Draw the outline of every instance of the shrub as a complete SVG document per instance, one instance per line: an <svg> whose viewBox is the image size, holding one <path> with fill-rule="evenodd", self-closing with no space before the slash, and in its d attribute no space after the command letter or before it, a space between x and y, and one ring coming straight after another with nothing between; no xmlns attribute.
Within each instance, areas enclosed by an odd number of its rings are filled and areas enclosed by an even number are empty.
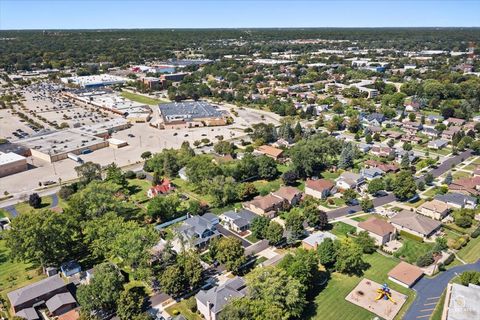
<svg viewBox="0 0 480 320"><path fill-rule="evenodd" d="M477 228L476 230L472 232L471 237L473 238L477 238L480 234L480 228Z"/></svg>
<svg viewBox="0 0 480 320"><path fill-rule="evenodd" d="M134 179L136 176L135 172L131 171L133 170L129 170L127 171L126 171L124 175L126 179Z"/></svg>
<svg viewBox="0 0 480 320"><path fill-rule="evenodd" d="M417 266L421 267L425 267L431 265L434 261L433 256L431 252L428 253L424 255L419 257L416 262Z"/></svg>
<svg viewBox="0 0 480 320"><path fill-rule="evenodd" d="M70 186L62 186L58 193L59 197L64 200L68 200L68 199L71 195L75 193L75 190Z"/></svg>
<svg viewBox="0 0 480 320"><path fill-rule="evenodd" d="M142 172L139 172L136 174L136 178L140 179L144 179L146 178L146 174Z"/></svg>

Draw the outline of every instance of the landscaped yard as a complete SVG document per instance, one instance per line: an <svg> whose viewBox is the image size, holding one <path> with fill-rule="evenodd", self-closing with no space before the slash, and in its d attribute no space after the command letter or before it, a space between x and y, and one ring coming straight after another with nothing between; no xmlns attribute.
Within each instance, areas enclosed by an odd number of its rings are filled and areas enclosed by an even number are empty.
<svg viewBox="0 0 480 320"><path fill-rule="evenodd" d="M365 261L371 265L362 277L353 276L349 276L337 273L333 273L326 287L320 292L312 303L307 308L305 319L331 320L346 319L364 320L375 318L372 313L345 300L345 298L352 289L360 282L362 278L367 278L382 284L386 282L393 289L409 296L406 303L401 310L395 319L401 319L404 312L406 311L413 300L413 291L400 286L388 280L387 273L398 264L399 260L386 257L375 252L374 254L365 256Z"/></svg>
<svg viewBox="0 0 480 320"><path fill-rule="evenodd" d="M457 171L453 172L452 177L455 179L453 180L469 177L471 176L471 173L464 171Z"/></svg>
<svg viewBox="0 0 480 320"><path fill-rule="evenodd" d="M135 202L143 202L148 200L147 194L146 194L148 190L151 186L151 182L147 180L136 179L128 180L129 184L129 188L131 193L131 200Z"/></svg>
<svg viewBox="0 0 480 320"><path fill-rule="evenodd" d="M36 210L49 208L51 206L52 202L52 197L50 196L45 196L47 197L42 197L42 201L41 206L39 209L35 209L30 206L28 202L29 201L19 203L16 205L15 206L16 209L19 214L28 212L32 210Z"/></svg>
<svg viewBox="0 0 480 320"><path fill-rule="evenodd" d="M343 222L336 222L335 224L334 222L331 232L337 236L341 237L345 237L347 234L356 232L356 228L350 225Z"/></svg>
<svg viewBox="0 0 480 320"><path fill-rule="evenodd" d="M463 248L459 250L458 255L461 259L467 262L472 263L476 262L480 257L480 237L476 237L478 238L471 239L469 243Z"/></svg>
<svg viewBox="0 0 480 320"><path fill-rule="evenodd" d="M470 164L462 168L462 170L465 170L472 171L476 169L478 165L471 163L473 164Z"/></svg>
<svg viewBox="0 0 480 320"><path fill-rule="evenodd" d="M321 174L324 179L334 180L339 177L341 173L340 171L334 172L325 171L321 173Z"/></svg>
<svg viewBox="0 0 480 320"><path fill-rule="evenodd" d="M330 208L335 208L342 207L346 205L345 201L341 198L335 197L329 197L328 199L324 199L319 201L319 204L325 207ZM332 203L329 203L333 201L333 205Z"/></svg>
<svg viewBox="0 0 480 320"><path fill-rule="evenodd" d="M195 313L194 313L187 307L187 303L186 300L182 300L182 301L171 306L165 309L171 315L175 315L177 312L182 315L188 320L202 320L202 318L199 314Z"/></svg>
<svg viewBox="0 0 480 320"><path fill-rule="evenodd" d="M263 180L254 181L253 183L261 195L265 195L271 192L275 191L279 189L281 184L281 180L280 179L276 179L276 180L269 181Z"/></svg>
<svg viewBox="0 0 480 320"><path fill-rule="evenodd" d="M151 105L158 105L158 104L163 102L164 103L168 101L160 99L155 99L151 98L141 95L129 92L123 91L121 94L121 96L127 99L140 103Z"/></svg>
<svg viewBox="0 0 480 320"><path fill-rule="evenodd" d="M418 258L433 249L434 243L423 243L410 239L403 239L403 245L394 255L397 257L401 257L403 256L406 261L410 263L415 264Z"/></svg>

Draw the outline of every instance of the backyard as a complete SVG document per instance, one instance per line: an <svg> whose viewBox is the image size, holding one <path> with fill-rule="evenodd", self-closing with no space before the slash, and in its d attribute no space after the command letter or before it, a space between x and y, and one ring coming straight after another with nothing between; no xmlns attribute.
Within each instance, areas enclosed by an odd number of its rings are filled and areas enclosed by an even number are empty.
<svg viewBox="0 0 480 320"><path fill-rule="evenodd" d="M185 317L186 320L202 320L202 317L198 314L193 312L189 309L187 305L188 301L186 300L182 300L182 301L171 306L165 309L171 315L175 315L180 314Z"/></svg>
<svg viewBox="0 0 480 320"><path fill-rule="evenodd" d="M405 261L410 263L415 264L418 258L423 255L431 251L434 246L434 243L424 243L420 242L410 239L402 239L403 246L397 251L393 254L397 257L403 257Z"/></svg>
<svg viewBox="0 0 480 320"><path fill-rule="evenodd" d="M381 283L387 282L391 288L404 294L408 295L407 302L395 319L401 319L402 315L413 301L413 292L410 290L393 283L388 280L387 273L400 262L394 258L389 258L377 253L370 255L365 255L365 261L371 265L362 277L344 275L339 273L332 273L331 278L326 286L321 291L307 308L305 315L305 319L320 319L324 320L351 319L371 319L375 316L370 312L346 301L345 298L352 289L360 282L363 277Z"/></svg>
<svg viewBox="0 0 480 320"><path fill-rule="evenodd" d="M480 248L480 235L479 237L471 239L469 243L463 248L459 250L457 254L460 258L468 263L473 263L477 261L479 256Z"/></svg>

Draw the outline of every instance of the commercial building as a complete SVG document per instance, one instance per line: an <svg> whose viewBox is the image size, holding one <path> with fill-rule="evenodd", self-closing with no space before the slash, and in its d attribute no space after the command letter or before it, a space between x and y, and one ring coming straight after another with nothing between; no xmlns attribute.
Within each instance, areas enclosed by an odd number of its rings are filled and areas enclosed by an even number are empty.
<svg viewBox="0 0 480 320"><path fill-rule="evenodd" d="M13 152L5 153L0 152L0 178L9 175L24 171L28 169L27 159L24 157Z"/></svg>
<svg viewBox="0 0 480 320"><path fill-rule="evenodd" d="M93 88L127 83L128 79L123 77L112 75L107 74L103 74L99 75L81 76L73 77L61 78L61 82L68 84L72 84L77 85L83 88Z"/></svg>
<svg viewBox="0 0 480 320"><path fill-rule="evenodd" d="M227 125L228 113L220 111L210 103L202 101L188 101L186 102L176 102L163 104L159 105L159 109L162 120L159 128L166 129L175 129L195 127Z"/></svg>
<svg viewBox="0 0 480 320"><path fill-rule="evenodd" d="M480 319L480 306L478 302L480 301L480 286L472 284L465 286L454 283L448 285L446 295L442 319L451 320Z"/></svg>

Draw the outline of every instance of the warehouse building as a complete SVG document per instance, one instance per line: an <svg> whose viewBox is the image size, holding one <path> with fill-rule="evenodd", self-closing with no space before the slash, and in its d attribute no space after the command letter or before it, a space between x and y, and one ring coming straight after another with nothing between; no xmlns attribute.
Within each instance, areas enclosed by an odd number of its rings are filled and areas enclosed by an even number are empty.
<svg viewBox="0 0 480 320"><path fill-rule="evenodd" d="M123 77L112 75L107 74L98 75L82 76L73 77L61 78L61 82L67 84L73 84L79 86L83 88L92 88L108 86L127 83L128 79Z"/></svg>
<svg viewBox="0 0 480 320"><path fill-rule="evenodd" d="M217 107L209 103L202 101L188 101L184 102L176 102L163 104L159 105L160 113L163 122L160 124L160 128L165 129L174 129L209 126L218 126L227 124L228 114L217 109Z"/></svg>
<svg viewBox="0 0 480 320"><path fill-rule="evenodd" d="M0 178L6 176L24 171L28 169L27 159L24 157L13 152L4 153L0 152Z"/></svg>

